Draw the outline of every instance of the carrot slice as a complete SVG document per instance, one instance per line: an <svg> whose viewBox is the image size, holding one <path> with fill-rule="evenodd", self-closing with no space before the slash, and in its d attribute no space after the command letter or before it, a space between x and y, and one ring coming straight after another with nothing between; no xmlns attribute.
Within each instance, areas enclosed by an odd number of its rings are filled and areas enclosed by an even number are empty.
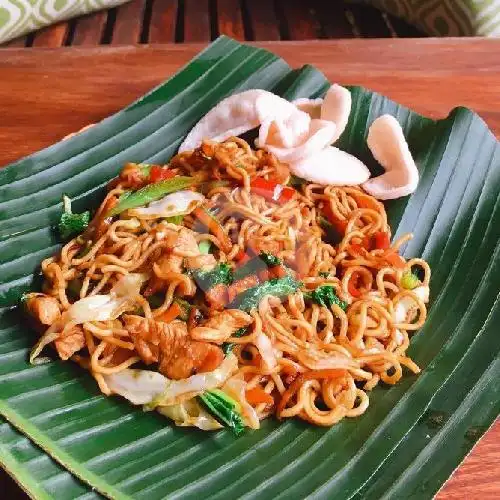
<svg viewBox="0 0 500 500"><path fill-rule="evenodd" d="M386 253L384 257L387 262L388 263L396 268L401 269L405 267L406 263L404 259L398 254L394 251Z"/></svg>
<svg viewBox="0 0 500 500"><path fill-rule="evenodd" d="M246 391L246 398L249 404L253 405L257 405L261 403L274 404L274 400L272 396L266 392L260 387L256 387Z"/></svg>
<svg viewBox="0 0 500 500"><path fill-rule="evenodd" d="M206 226L209 231L217 238L220 244L222 249L225 253L229 253L232 247L232 243L229 237L226 233L223 228L217 220L205 210L201 207L197 207L193 212L194 217L198 218L202 224Z"/></svg>
<svg viewBox="0 0 500 500"><path fill-rule="evenodd" d="M288 402L299 389L300 387L305 381L313 379L326 379L339 378L343 377L347 374L347 370L343 369L322 369L320 370L313 370L300 374L283 394L279 403L276 411L278 418L281 418L281 413L285 408Z"/></svg>
<svg viewBox="0 0 500 500"><path fill-rule="evenodd" d="M168 323L176 319L182 312L182 310L180 306L175 302L169 307L170 308L155 319L158 321L160 321Z"/></svg>

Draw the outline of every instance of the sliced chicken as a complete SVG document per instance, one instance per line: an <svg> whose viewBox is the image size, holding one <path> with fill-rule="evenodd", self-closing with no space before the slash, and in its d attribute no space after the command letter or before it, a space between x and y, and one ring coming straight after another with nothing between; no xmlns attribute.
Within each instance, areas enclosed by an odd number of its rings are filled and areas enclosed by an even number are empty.
<svg viewBox="0 0 500 500"><path fill-rule="evenodd" d="M55 347L59 355L62 360L67 360L74 354L80 350L86 345L85 338L82 327L77 325L65 332L61 337L54 341Z"/></svg>
<svg viewBox="0 0 500 500"><path fill-rule="evenodd" d="M191 340L188 336L187 327L184 322L176 321L169 323L158 322L134 315L124 315L123 319L126 328L129 332L138 353L146 364L159 362L159 371L171 379L183 379L200 372L212 371L222 362L224 355L220 348L207 342L198 342Z"/></svg>
<svg viewBox="0 0 500 500"><path fill-rule="evenodd" d="M217 262L215 258L212 254L201 254L197 256L185 258L184 263L185 267L189 269L195 269L205 271L210 271L215 267Z"/></svg>
<svg viewBox="0 0 500 500"><path fill-rule="evenodd" d="M195 233L191 230L187 228L182 227L180 231L177 233L175 238L171 236L167 239L169 247L175 255L178 255L182 257L195 257L201 254L195 237Z"/></svg>
<svg viewBox="0 0 500 500"><path fill-rule="evenodd" d="M60 318L61 314L58 301L56 298L40 293L29 293L25 301L25 307L29 314L40 324L49 326L51 325Z"/></svg>
<svg viewBox="0 0 500 500"><path fill-rule="evenodd" d="M239 329L247 326L251 324L253 320L251 316L241 310L235 309L229 309L219 313L218 312L202 325L194 328L190 332L191 338L198 340L203 340L220 344L224 342L230 337Z"/></svg>
<svg viewBox="0 0 500 500"><path fill-rule="evenodd" d="M157 263L163 274L164 273L182 273L183 267L183 258L180 256L170 252L164 254L158 259Z"/></svg>

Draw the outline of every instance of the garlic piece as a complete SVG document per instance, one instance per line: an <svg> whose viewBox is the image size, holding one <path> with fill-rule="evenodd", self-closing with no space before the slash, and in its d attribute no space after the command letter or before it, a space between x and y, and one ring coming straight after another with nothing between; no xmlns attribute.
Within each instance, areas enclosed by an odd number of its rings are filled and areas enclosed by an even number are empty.
<svg viewBox="0 0 500 500"><path fill-rule="evenodd" d="M385 173L364 183L362 187L369 194L380 200L385 200L399 198L413 193L416 189L419 178L419 174L400 125L392 115L383 115L375 120L370 127L367 140L368 147L377 161L384 167Z"/></svg>

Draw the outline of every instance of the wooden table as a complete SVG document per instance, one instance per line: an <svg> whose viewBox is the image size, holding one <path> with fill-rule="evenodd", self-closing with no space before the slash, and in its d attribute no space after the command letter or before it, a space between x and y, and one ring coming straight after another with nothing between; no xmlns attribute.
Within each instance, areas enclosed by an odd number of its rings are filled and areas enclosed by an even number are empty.
<svg viewBox="0 0 500 500"><path fill-rule="evenodd" d="M2 49L0 60L0 166L51 144L67 134L113 113L168 77L200 50L203 44L158 46L39 49ZM454 106L465 105L474 109L486 120L496 135L500 138L500 40L432 39L389 40L360 40L258 43L283 57L294 67L309 63L321 69L332 82L363 85L381 92L421 113L434 117L444 117ZM500 425L498 422L486 435L439 493L439 499L491 499L500 497Z"/></svg>

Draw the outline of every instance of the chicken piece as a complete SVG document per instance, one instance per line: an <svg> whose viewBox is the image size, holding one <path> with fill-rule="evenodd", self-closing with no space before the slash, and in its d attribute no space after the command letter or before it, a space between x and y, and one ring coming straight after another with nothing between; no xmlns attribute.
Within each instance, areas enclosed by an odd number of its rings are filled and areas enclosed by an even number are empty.
<svg viewBox="0 0 500 500"><path fill-rule="evenodd" d="M240 280L237 281L228 287L228 302L231 303L237 295L245 291L258 285L260 280L254 275L249 275Z"/></svg>
<svg viewBox="0 0 500 500"><path fill-rule="evenodd" d="M86 346L84 333L82 327L77 325L72 328L64 332L64 334L56 340L54 342L55 347L59 355L62 360L66 360L81 349Z"/></svg>
<svg viewBox="0 0 500 500"><path fill-rule="evenodd" d="M300 277L309 275L309 273L312 263L310 260L311 254L311 250L309 246L305 244L301 244L298 248L295 255L295 267Z"/></svg>
<svg viewBox="0 0 500 500"><path fill-rule="evenodd" d="M201 254L194 257L188 257L184 259L185 268L205 271L209 271L213 269L216 265L216 261L215 257L211 254Z"/></svg>
<svg viewBox="0 0 500 500"><path fill-rule="evenodd" d="M248 243L248 246L253 250L256 255L260 254L261 252L268 253L273 255L277 255L281 249L280 242L274 240L256 239Z"/></svg>
<svg viewBox="0 0 500 500"><path fill-rule="evenodd" d="M214 315L202 325L194 328L190 332L191 339L202 340L221 344L234 334L239 329L247 326L251 324L253 320L251 316L241 310L235 309L229 309Z"/></svg>
<svg viewBox="0 0 500 500"><path fill-rule="evenodd" d="M59 306L59 302L56 298L40 293L29 293L26 298L24 304L27 311L39 324L49 326L51 325L60 318L61 314Z"/></svg>
<svg viewBox="0 0 500 500"><path fill-rule="evenodd" d="M172 234L167 235L167 242L168 246L172 251L176 255L183 257L195 257L201 254L195 237L195 233L191 230L187 228L182 227L181 230L174 235Z"/></svg>
<svg viewBox="0 0 500 500"><path fill-rule="evenodd" d="M135 315L123 315L122 318L129 333L134 343L136 350L143 361L147 364L158 362L159 358L160 345L161 337L167 335L174 348L183 346L187 338L187 328L185 334L181 330L175 330L175 335L171 332L168 324L163 322L159 322Z"/></svg>
<svg viewBox="0 0 500 500"><path fill-rule="evenodd" d="M185 346L172 353L170 357L163 355L164 351L160 351L160 360L159 371L168 377L175 380L184 379L194 374L208 372L215 370L222 362L224 358L224 353L220 348L213 344L206 342L189 341Z"/></svg>
<svg viewBox="0 0 500 500"><path fill-rule="evenodd" d="M156 262L162 273L182 273L183 258L168 252L161 255ZM167 289L168 283L166 280L162 279L155 275L153 275L149 280L146 288L143 293L147 297L152 295L159 291Z"/></svg>
<svg viewBox="0 0 500 500"><path fill-rule="evenodd" d="M184 379L195 373L214 370L222 361L224 355L221 349L209 343L192 341L188 336L187 327L183 321L174 321L170 323L159 322L134 315L123 315L123 321L133 340L138 353L147 365L159 361L159 371L171 379Z"/></svg>
<svg viewBox="0 0 500 500"><path fill-rule="evenodd" d="M228 303L228 287L223 284L217 284L205 292L205 298L209 305L212 310L222 311Z"/></svg>
<svg viewBox="0 0 500 500"><path fill-rule="evenodd" d="M182 273L183 261L182 257L169 252L164 254L158 259L157 263L163 273Z"/></svg>

